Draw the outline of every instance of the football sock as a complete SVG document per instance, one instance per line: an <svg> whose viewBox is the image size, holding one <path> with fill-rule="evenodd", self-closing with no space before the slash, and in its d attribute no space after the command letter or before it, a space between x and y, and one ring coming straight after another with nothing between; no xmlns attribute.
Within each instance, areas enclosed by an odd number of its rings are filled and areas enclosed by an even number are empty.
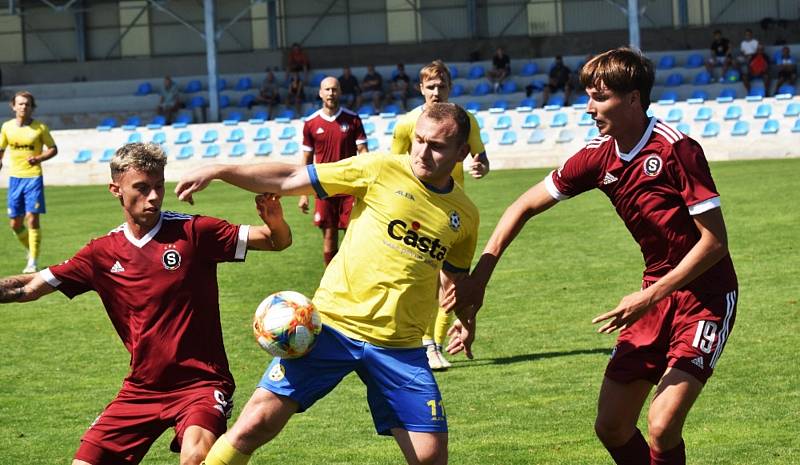
<svg viewBox="0 0 800 465"><path fill-rule="evenodd" d="M38 228L32 228L28 230L29 250L29 258L35 262L38 260L41 241L41 230Z"/></svg>
<svg viewBox="0 0 800 465"><path fill-rule="evenodd" d="M334 250L332 251L323 253L324 257L324 261L326 266L329 264L338 251L339 250Z"/></svg>
<svg viewBox="0 0 800 465"><path fill-rule="evenodd" d="M439 346L443 346L446 338L449 325L450 318L450 314L445 312L445 310L439 307L436 317L434 325L434 339L435 343Z"/></svg>
<svg viewBox="0 0 800 465"><path fill-rule="evenodd" d="M619 447L610 448L606 447L613 460L619 465L646 465L650 464L651 450L638 427L631 439L625 444Z"/></svg>
<svg viewBox="0 0 800 465"><path fill-rule="evenodd" d="M23 246L27 250L29 250L29 236L27 228L24 226L22 226L18 229L13 229L14 233L18 240Z"/></svg>
<svg viewBox="0 0 800 465"><path fill-rule="evenodd" d="M209 451L205 459L200 465L246 465L250 459L250 455L243 454L233 447L228 441L225 435L223 435L216 441Z"/></svg>
<svg viewBox="0 0 800 465"><path fill-rule="evenodd" d="M436 317L432 316L427 325L424 333L422 341L425 346L434 344L435 327Z"/></svg>
<svg viewBox="0 0 800 465"><path fill-rule="evenodd" d="M662 452L657 452L651 449L650 454L651 460L650 465L686 465L685 444L683 440L682 440L675 448Z"/></svg>

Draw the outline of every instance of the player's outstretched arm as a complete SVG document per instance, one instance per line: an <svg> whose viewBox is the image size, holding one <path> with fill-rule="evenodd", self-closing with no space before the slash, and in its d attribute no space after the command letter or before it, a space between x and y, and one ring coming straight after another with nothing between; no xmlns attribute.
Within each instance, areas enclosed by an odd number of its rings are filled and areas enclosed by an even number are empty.
<svg viewBox="0 0 800 465"><path fill-rule="evenodd" d="M310 194L314 192L309 175L305 166L301 166L282 163L265 163L256 165L230 165L216 164L202 167L194 170L184 175L176 186L175 191L179 199L193 204L193 194L206 188L212 180L218 179L246 190L256 193L272 192L281 195L293 195Z"/></svg>
<svg viewBox="0 0 800 465"><path fill-rule="evenodd" d="M18 275L0 279L0 303L23 302L33 301L47 294L54 292L55 288L48 284L38 273L30 274Z"/></svg>
<svg viewBox="0 0 800 465"><path fill-rule="evenodd" d="M591 323L597 323L609 320L597 330L601 333L610 333L629 326L639 319L654 305L677 289L681 288L695 279L728 254L727 234L722 213L720 208L715 208L692 217L701 236L698 241L676 267L651 286L623 297L615 309L594 318Z"/></svg>
<svg viewBox="0 0 800 465"><path fill-rule="evenodd" d="M292 240L291 230L284 218L279 196L272 194L260 194L255 197L255 201L258 214L264 222L264 226L251 226L248 233L248 249L279 251L291 246Z"/></svg>

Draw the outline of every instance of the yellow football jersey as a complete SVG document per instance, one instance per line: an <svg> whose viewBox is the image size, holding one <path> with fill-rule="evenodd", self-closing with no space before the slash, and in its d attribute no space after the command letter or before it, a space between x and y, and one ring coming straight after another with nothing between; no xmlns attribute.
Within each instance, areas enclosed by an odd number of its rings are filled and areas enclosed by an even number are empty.
<svg viewBox="0 0 800 465"><path fill-rule="evenodd" d="M29 125L18 126L16 120L12 119L3 124L0 130L0 148L5 149L6 155L10 161L10 176L22 178L34 178L42 175L42 169L40 164L32 165L28 162L28 157L41 154L43 145L49 148L56 146L47 125L33 119Z"/></svg>
<svg viewBox="0 0 800 465"><path fill-rule="evenodd" d="M391 148L391 152L395 154L408 154L410 151L415 132L416 121L424 109L424 105L421 105L411 111L399 117L395 126ZM473 114L467 111L470 121L470 130L468 139L468 143L470 148L470 154L474 157L486 151L480 136L480 128L477 120ZM464 187L464 178L463 163L459 162L455 167L452 173L453 178L460 186Z"/></svg>
<svg viewBox="0 0 800 465"><path fill-rule="evenodd" d="M322 198L338 194L348 194L356 197L349 225L339 251L328 266L313 299L325 323L340 331L349 337L385 347L420 347L423 331L438 309L437 289L439 272L443 268L450 271L469 271L476 244L479 220L478 209L456 183L446 192L439 192L417 179L411 170L410 158L386 154L372 154L368 157L353 157L334 163L307 165L316 192Z"/></svg>

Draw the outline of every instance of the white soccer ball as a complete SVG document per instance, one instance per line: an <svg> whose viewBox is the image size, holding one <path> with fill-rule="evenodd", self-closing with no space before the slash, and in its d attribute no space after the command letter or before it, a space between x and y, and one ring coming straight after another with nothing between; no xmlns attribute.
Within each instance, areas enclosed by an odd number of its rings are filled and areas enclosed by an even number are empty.
<svg viewBox="0 0 800 465"><path fill-rule="evenodd" d="M310 299L300 293L293 291L282 291L270 295L261 302L257 308L254 316L253 327L254 334L259 345L271 355L282 358L296 358L304 355L311 350L322 327L321 318Z"/></svg>

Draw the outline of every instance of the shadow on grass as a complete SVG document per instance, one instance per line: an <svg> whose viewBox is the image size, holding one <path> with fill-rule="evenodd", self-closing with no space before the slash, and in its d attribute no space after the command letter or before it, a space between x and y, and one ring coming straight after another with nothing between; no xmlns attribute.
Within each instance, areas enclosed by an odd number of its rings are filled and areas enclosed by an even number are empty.
<svg viewBox="0 0 800 465"><path fill-rule="evenodd" d="M453 367L464 368L473 366L496 365L502 365L546 359L579 355L602 354L611 355L611 348L607 347L602 348L584 349L527 354L496 358L477 358L473 360L466 360L462 358L450 359Z"/></svg>

